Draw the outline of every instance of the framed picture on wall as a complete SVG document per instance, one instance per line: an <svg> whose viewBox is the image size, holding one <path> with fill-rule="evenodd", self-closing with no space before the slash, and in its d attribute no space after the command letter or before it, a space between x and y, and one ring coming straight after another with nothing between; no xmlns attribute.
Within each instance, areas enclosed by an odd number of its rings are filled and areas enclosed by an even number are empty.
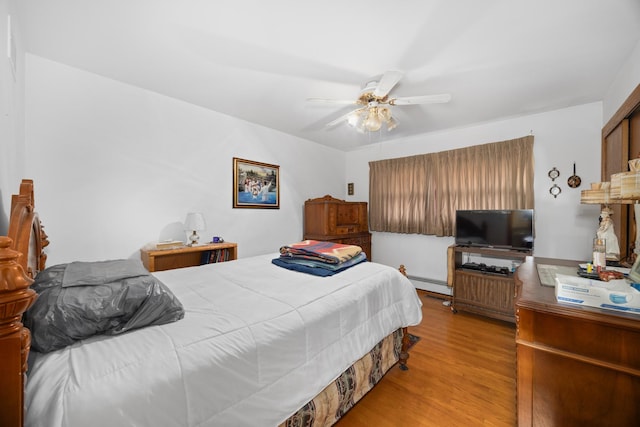
<svg viewBox="0 0 640 427"><path fill-rule="evenodd" d="M242 159L233 157L233 208L266 208L279 209L279 197L280 193L279 182L279 166L260 162Z"/></svg>

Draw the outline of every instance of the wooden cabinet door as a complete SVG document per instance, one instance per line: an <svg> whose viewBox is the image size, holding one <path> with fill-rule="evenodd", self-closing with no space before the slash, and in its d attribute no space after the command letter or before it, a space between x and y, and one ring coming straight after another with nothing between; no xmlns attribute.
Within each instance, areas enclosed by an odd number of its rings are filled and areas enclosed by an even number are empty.
<svg viewBox="0 0 640 427"><path fill-rule="evenodd" d="M640 157L640 83L602 129L601 176L603 181L609 181L611 174L628 171L628 159ZM629 257L633 252L629 249L634 243L636 235L633 207L629 205L610 205L614 212L613 216L614 226L619 239L621 254L621 259Z"/></svg>
<svg viewBox="0 0 640 427"><path fill-rule="evenodd" d="M608 135L604 136L602 146L602 154L601 177L601 181L609 181L612 174L628 171L628 164L630 148L629 137L629 120L623 119ZM612 218L615 231L618 237L620 249L620 258L624 259L630 254L629 245L633 242L635 235L629 237L630 231L635 227L629 227L630 218L633 219L629 214L629 205L613 204L608 206L613 210ZM594 224L594 230L598 225Z"/></svg>

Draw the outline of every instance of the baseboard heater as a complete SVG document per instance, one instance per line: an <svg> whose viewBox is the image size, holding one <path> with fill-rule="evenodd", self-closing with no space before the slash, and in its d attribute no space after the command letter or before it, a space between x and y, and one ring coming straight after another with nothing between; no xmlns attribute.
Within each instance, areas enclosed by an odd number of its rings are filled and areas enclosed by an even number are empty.
<svg viewBox="0 0 640 427"><path fill-rule="evenodd" d="M452 296L452 288L448 286L447 282L442 280L409 275L407 277L414 285L418 289L424 290L440 294Z"/></svg>

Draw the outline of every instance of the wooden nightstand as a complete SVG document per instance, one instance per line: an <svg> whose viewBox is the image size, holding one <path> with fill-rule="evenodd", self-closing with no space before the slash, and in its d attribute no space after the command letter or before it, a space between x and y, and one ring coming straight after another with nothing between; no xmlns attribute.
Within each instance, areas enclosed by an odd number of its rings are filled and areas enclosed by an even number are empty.
<svg viewBox="0 0 640 427"><path fill-rule="evenodd" d="M202 265L203 264L228 261L237 259L237 243L223 242L225 243L216 243L204 244L193 246L185 246L180 248L170 249L141 249L141 258L144 266L151 272Z"/></svg>

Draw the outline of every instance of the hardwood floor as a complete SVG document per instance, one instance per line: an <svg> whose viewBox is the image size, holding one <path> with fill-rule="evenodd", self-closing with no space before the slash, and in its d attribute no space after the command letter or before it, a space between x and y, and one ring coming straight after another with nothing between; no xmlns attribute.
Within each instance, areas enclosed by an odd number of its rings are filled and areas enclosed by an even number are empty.
<svg viewBox="0 0 640 427"><path fill-rule="evenodd" d="M423 306L423 319L420 325L409 328L409 332L422 338L410 351L409 371L400 371L397 365L392 368L375 388L371 391L337 423L337 427L434 426L506 426L511 427L516 425L516 362L515 325L462 312L454 313L438 299L419 291Z"/></svg>

